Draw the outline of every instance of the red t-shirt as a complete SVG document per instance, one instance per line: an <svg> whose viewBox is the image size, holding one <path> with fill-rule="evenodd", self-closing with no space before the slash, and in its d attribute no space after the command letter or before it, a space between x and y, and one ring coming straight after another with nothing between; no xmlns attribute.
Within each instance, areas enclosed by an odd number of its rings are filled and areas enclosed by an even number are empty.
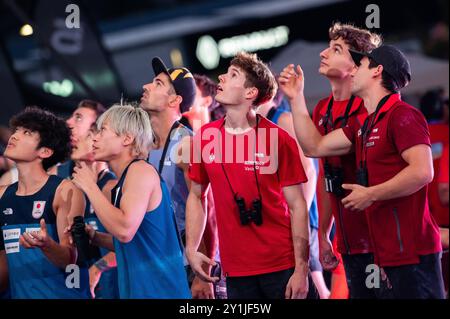
<svg viewBox="0 0 450 319"><path fill-rule="evenodd" d="M282 191L283 187L299 184L307 181L301 162L296 142L287 132L263 117L259 117L258 140L256 150L257 165L256 169L262 200L262 225L258 226L253 223L243 226L240 221L238 208L234 198L233 191L245 200L247 210L251 207L252 201L259 198L253 162L255 157L254 151L255 129L236 136L225 131L223 119L204 125L193 141L193 157L189 170L189 176L194 182L205 185L211 183L215 203L221 260L225 274L229 276L248 276L276 272L294 267L295 263L289 210ZM224 160L223 168L221 164L222 155ZM242 151L236 155L237 150ZM226 174L231 185L227 181Z"/></svg>
<svg viewBox="0 0 450 319"><path fill-rule="evenodd" d="M438 176L437 177L437 184L442 183L449 184L449 144L446 144L443 149L442 155L440 159ZM439 226L448 228L449 224L449 205L445 206L440 202L443 208L442 213L438 215L432 214L434 215Z"/></svg>
<svg viewBox="0 0 450 319"><path fill-rule="evenodd" d="M436 143L440 143L444 145L449 143L449 124L447 123L436 122L432 123L429 123L430 139L432 144Z"/></svg>
<svg viewBox="0 0 450 319"><path fill-rule="evenodd" d="M335 220L336 228L337 245L338 251L342 254L351 254L368 253L372 251L371 247L368 227L366 219L363 214L356 214L349 210L345 209L341 202L341 198L339 198L332 193L328 193L328 198L318 200L330 200L333 215ZM327 125L327 132L340 128L344 124L342 120L346 110L349 100L341 101L334 101L331 110L331 115L332 121L326 121L326 115L332 94L329 97L320 101L315 108L313 114L313 121L319 131L322 135L326 135L325 125ZM327 157L329 165L342 168L344 183L354 184L356 182L355 175L357 169L355 155L353 152L349 154L341 156ZM362 99L355 97L348 115L348 121L353 121L362 125L367 115ZM323 166L326 160L322 157L319 173L319 178L324 178ZM347 190L345 194L350 194Z"/></svg>
<svg viewBox="0 0 450 319"><path fill-rule="evenodd" d="M376 202L366 209L365 213L367 218L376 260L382 266L395 266L419 263L419 255L425 255L441 251L439 229L429 210L427 200L427 186L408 196ZM360 126L350 121L348 127L344 128L344 133L354 143L358 162L366 155L368 172L369 186L381 184L391 179L408 165L401 156L403 151L420 144L430 145L428 126L424 117L420 111L400 100L399 94L394 94L387 101L377 114L372 126L368 128L368 133L364 141ZM371 123L374 113L368 116L368 123ZM366 145L364 153L362 146L363 141Z"/></svg>
<svg viewBox="0 0 450 319"><path fill-rule="evenodd" d="M449 144L446 144L443 149L442 158L441 156L440 165L438 179L438 183L449 183Z"/></svg>
<svg viewBox="0 0 450 319"><path fill-rule="evenodd" d="M449 207L442 204L439 195L438 186L439 182L438 180L441 168L441 160L444 155L444 151L445 145L448 145L449 141L449 126L445 123L429 123L430 137L432 147L433 159L433 164L435 175L433 181L429 185L428 194L428 198L430 210L439 226L448 227L449 223ZM446 169L448 173L448 168L444 168L444 174Z"/></svg>

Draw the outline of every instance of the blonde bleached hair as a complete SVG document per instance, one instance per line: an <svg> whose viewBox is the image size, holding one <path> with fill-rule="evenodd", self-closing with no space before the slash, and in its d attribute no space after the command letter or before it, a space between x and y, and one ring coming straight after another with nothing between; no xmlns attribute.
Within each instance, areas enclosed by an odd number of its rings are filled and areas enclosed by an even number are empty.
<svg viewBox="0 0 450 319"><path fill-rule="evenodd" d="M97 121L97 129L100 129L102 125L106 122L111 130L120 136L125 134L129 134L134 137L133 147L134 155L141 159L147 159L150 150L153 144L154 136L149 117L146 111L137 106L130 104L119 105L121 104L115 104L102 114Z"/></svg>

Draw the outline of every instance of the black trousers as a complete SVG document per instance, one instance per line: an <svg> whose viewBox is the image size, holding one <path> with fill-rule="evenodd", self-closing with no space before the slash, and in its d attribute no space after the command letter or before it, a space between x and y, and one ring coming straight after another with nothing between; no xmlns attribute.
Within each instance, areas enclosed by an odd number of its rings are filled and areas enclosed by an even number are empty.
<svg viewBox="0 0 450 319"><path fill-rule="evenodd" d="M420 261L418 264L390 267L383 267L386 277L382 279L380 270L379 286L375 287L371 287L367 284L367 280L371 273L366 273L366 267L374 264L373 254L342 255L351 299L444 299L445 295L441 264L441 253L437 253L423 256L420 256Z"/></svg>
<svg viewBox="0 0 450 319"><path fill-rule="evenodd" d="M444 283L443 280L441 262L441 253L420 256L420 261L418 264L384 268L388 279L392 287L392 297L398 299L445 299Z"/></svg>
<svg viewBox="0 0 450 319"><path fill-rule="evenodd" d="M236 277L226 277L227 293L229 299L284 299L287 284L294 271L294 267L286 270L271 273L252 276ZM317 291L312 281L310 276L308 276L309 282L309 286L308 299L317 299L318 295Z"/></svg>
<svg viewBox="0 0 450 319"><path fill-rule="evenodd" d="M349 288L350 299L377 299L381 297L381 295L386 287L380 287L377 291L377 287L372 289L367 287L366 282L368 275L366 272L366 267L369 265L374 264L374 259L373 254L369 253L360 254L348 255L342 254L342 259L344 266L348 288ZM380 286L386 283L381 281L380 281Z"/></svg>

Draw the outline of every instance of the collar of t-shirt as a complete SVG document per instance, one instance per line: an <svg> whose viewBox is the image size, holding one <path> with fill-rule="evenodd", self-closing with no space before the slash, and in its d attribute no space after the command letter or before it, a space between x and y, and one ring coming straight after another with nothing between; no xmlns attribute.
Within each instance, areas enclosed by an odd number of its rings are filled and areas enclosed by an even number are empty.
<svg viewBox="0 0 450 319"><path fill-rule="evenodd" d="M376 117L375 118L373 121L372 125L374 125L377 123L381 116L388 112L391 108L394 105L399 101L401 100L399 94L392 94L388 99L381 107L379 110L375 115ZM371 117L374 116L374 112L373 114L372 112Z"/></svg>
<svg viewBox="0 0 450 319"><path fill-rule="evenodd" d="M346 110L349 99L345 99L347 100L337 101L333 100L333 103L331 111L332 118L334 122L333 124L336 124L336 120L342 117L344 114ZM358 111L360 107L363 107L363 102L361 98L355 96L351 107L349 112L348 117L352 116L354 113ZM334 97L331 93L330 95L326 101L325 100L324 106L320 111L320 116L322 117L326 116L327 111L330 100Z"/></svg>

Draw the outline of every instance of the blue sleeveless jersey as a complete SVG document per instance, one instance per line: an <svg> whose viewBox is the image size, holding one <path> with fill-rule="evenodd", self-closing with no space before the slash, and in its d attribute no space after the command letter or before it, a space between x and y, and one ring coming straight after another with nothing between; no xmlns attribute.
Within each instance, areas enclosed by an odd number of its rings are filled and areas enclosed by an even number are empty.
<svg viewBox="0 0 450 319"><path fill-rule="evenodd" d="M48 234L58 243L58 236L56 226L56 216L52 206L55 192L63 179L56 176L50 176L47 182L36 194L25 196L17 196L18 183L14 183L8 187L0 200L0 225L2 233L0 240L0 250L6 250L9 273L10 294L13 299L27 299L31 298L44 299L74 299L80 299L89 298L89 281L87 269L80 269L80 288L69 288L73 282L68 276L73 272L66 273L64 269L58 268L49 261L39 248L27 249L19 245L20 235L27 231L40 230L40 219L44 218L47 225ZM68 279L69 287L65 284Z"/></svg>
<svg viewBox="0 0 450 319"><path fill-rule="evenodd" d="M278 121L280 117L283 113L288 113L288 111L283 109L279 107L275 108L270 109L267 115L267 119L268 119L274 123L278 125Z"/></svg>
<svg viewBox="0 0 450 319"><path fill-rule="evenodd" d="M85 212L84 218L86 223L90 225L95 229L101 232L107 232L101 223L96 215L90 202L87 196L84 193L85 201L86 201ZM57 166L57 171L56 175L61 178L66 179L70 178L73 172L75 161L69 160L63 163L62 163ZM116 178L113 172L107 171L99 178L97 182L97 186L102 190L108 181ZM100 248L101 254L102 257L110 251L106 250L108 249Z"/></svg>
<svg viewBox="0 0 450 319"><path fill-rule="evenodd" d="M57 165L56 169L57 171L56 175L64 179L68 178L72 175L75 164L72 160L68 160L68 161L62 163L58 165Z"/></svg>
<svg viewBox="0 0 450 319"><path fill-rule="evenodd" d="M119 298L118 284L117 275L117 268L115 267L110 269L103 272L100 279L95 292L96 299L115 299ZM100 232L107 233L106 229L104 227L99 219L95 213L92 206L87 197L86 196L85 222L90 225L96 230ZM116 178L113 172L107 171L98 179L97 184L100 189L103 189L107 182ZM101 257L103 257L111 251L101 247L99 248ZM94 260L94 262L98 260Z"/></svg>
<svg viewBox="0 0 450 319"><path fill-rule="evenodd" d="M96 230L100 232L107 232L103 225L102 225L95 212L90 202L86 196L85 198L86 202L84 219L86 223L92 226ZM116 178L113 172L107 171L97 180L97 185L101 191L108 181L112 180ZM100 248L101 255L102 257L111 251L104 248Z"/></svg>
<svg viewBox="0 0 450 319"><path fill-rule="evenodd" d="M177 226L181 236L184 237L185 231L185 219L186 203L189 192L184 175L183 170L176 165L175 157L179 155L176 153L177 147L181 141L185 136L192 136L192 131L183 125L179 124L177 128L171 131L170 137L166 143L168 143L166 153L163 149L151 150L148 158L148 162L158 169L159 174L162 176L170 195L174 208Z"/></svg>
<svg viewBox="0 0 450 319"><path fill-rule="evenodd" d="M119 298L117 278L117 268L113 268L103 272L96 290L96 299L114 299ZM86 195L85 197L86 202L85 215L85 222L92 226L95 229L101 232L107 232L95 214ZM57 166L57 176L64 178L68 178L72 175L75 164L72 160L69 160ZM101 190L108 181L115 178L115 175L111 172L107 172L98 180L97 184ZM100 248L101 258L110 251L104 248ZM91 262L94 263L96 259Z"/></svg>
<svg viewBox="0 0 450 319"><path fill-rule="evenodd" d="M182 257L182 246L176 228L176 223L169 193L164 183L161 179L162 198L161 202L155 210L146 213L133 239L128 243L121 243L114 237L114 245L117 258L120 298L127 299L153 298L158 299L182 299L191 298ZM119 208L122 192L121 190L127 173L127 167L116 186L112 191L112 203Z"/></svg>

